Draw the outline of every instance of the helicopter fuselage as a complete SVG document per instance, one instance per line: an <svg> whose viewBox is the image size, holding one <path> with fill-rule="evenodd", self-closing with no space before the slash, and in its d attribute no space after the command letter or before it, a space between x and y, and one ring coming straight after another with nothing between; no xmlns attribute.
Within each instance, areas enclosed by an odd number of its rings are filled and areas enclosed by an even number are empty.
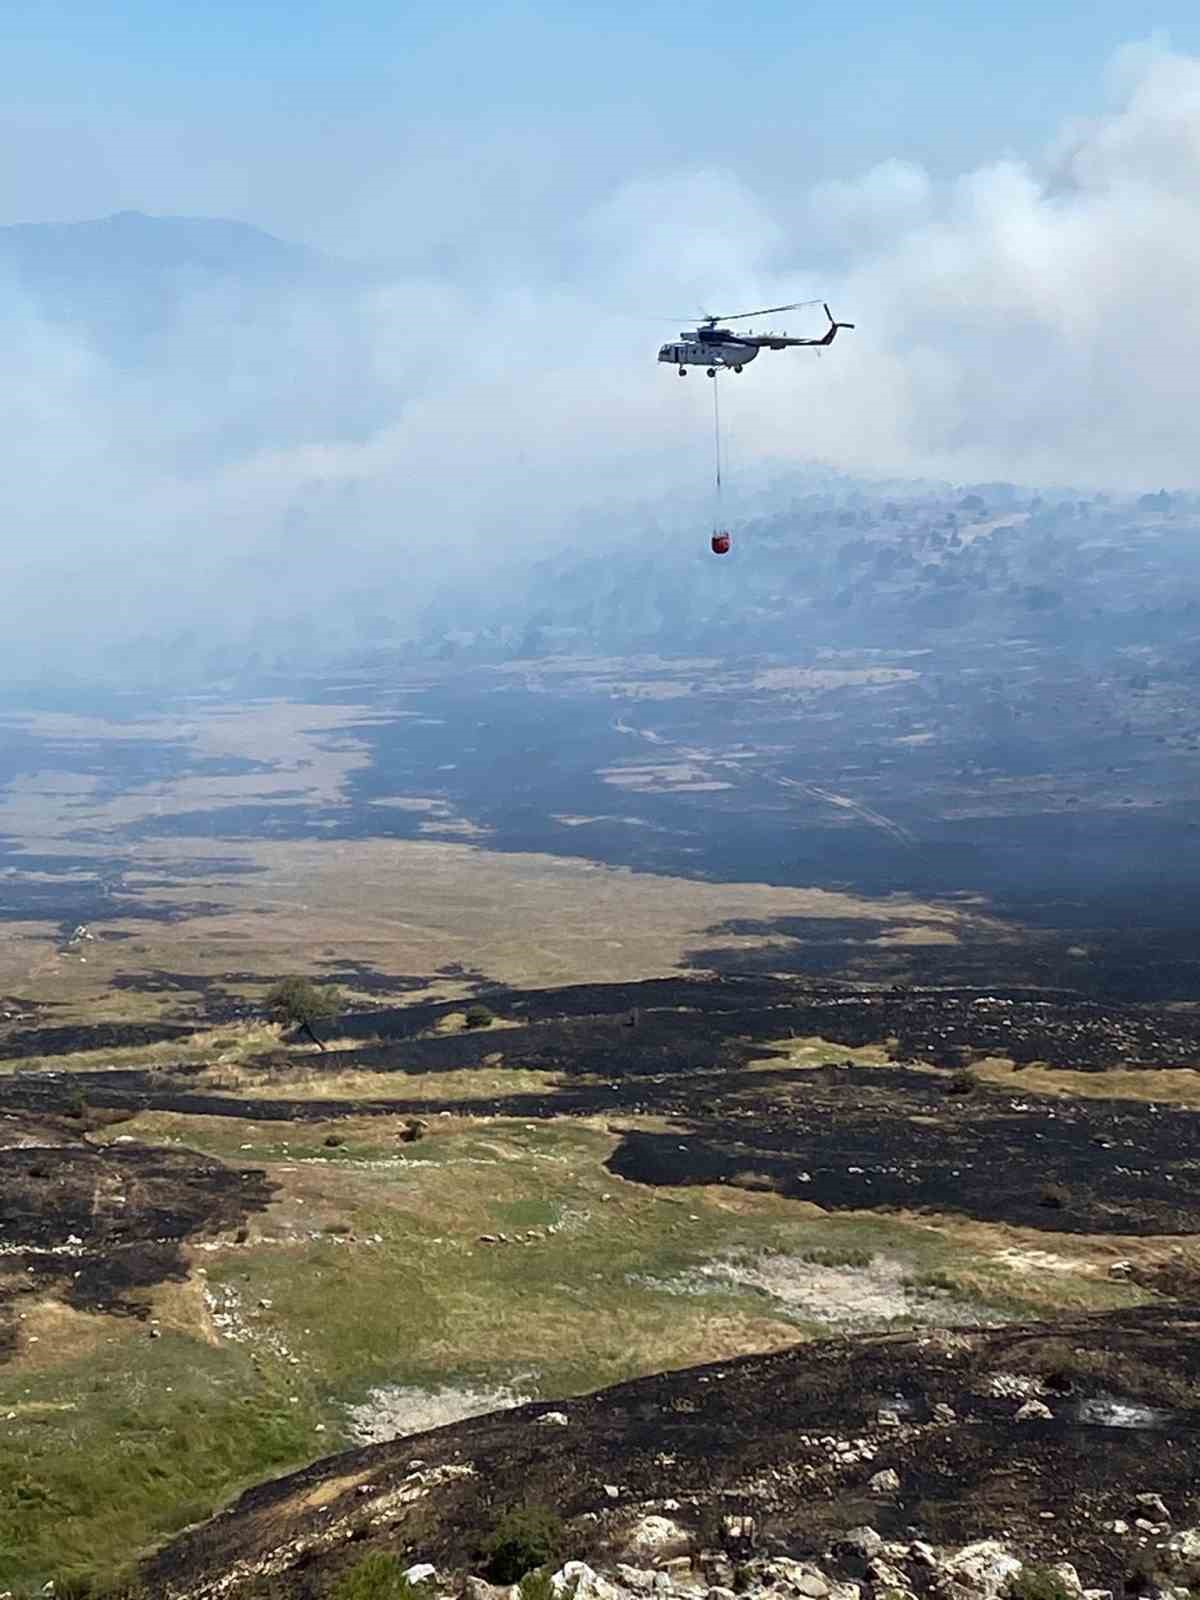
<svg viewBox="0 0 1200 1600"><path fill-rule="evenodd" d="M756 343L744 342L725 334L714 340L683 337L680 342L663 345L658 354L658 361L682 367L696 365L712 368L739 368L758 357L760 347Z"/></svg>

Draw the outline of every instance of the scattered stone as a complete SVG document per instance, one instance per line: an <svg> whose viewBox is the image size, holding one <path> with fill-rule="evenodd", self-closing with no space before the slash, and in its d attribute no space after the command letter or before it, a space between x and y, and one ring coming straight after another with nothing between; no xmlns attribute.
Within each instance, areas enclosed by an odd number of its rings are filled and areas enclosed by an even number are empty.
<svg viewBox="0 0 1200 1600"><path fill-rule="evenodd" d="M869 1480L869 1487L873 1493L881 1495L888 1495L897 1493L900 1488L900 1476L894 1469L886 1468L874 1474Z"/></svg>
<svg viewBox="0 0 1200 1600"><path fill-rule="evenodd" d="M426 1562L414 1564L404 1571L402 1575L405 1580L413 1584L417 1584L437 1581L437 1569L433 1564Z"/></svg>
<svg viewBox="0 0 1200 1600"><path fill-rule="evenodd" d="M1051 1565L1048 1569L1059 1581L1065 1593L1074 1600L1082 1600L1083 1591L1082 1584L1075 1566L1065 1561Z"/></svg>
<svg viewBox="0 0 1200 1600"><path fill-rule="evenodd" d="M835 1539L832 1545L831 1553L834 1559L856 1577L865 1576L869 1563L882 1551L883 1539L873 1528L864 1525L852 1528Z"/></svg>
<svg viewBox="0 0 1200 1600"><path fill-rule="evenodd" d="M1002 1544L995 1540L985 1540L963 1547L942 1565L942 1570L946 1576L960 1583L977 1594L996 1600L1003 1595L1011 1579L1019 1574L1022 1563L1009 1554Z"/></svg>
<svg viewBox="0 0 1200 1600"><path fill-rule="evenodd" d="M917 1539L909 1547L909 1559L918 1566L931 1570L937 1568L938 1560L932 1547L924 1541Z"/></svg>
<svg viewBox="0 0 1200 1600"><path fill-rule="evenodd" d="M550 1411L540 1415L537 1419L539 1425L567 1426L569 1422L567 1415L560 1411Z"/></svg>
<svg viewBox="0 0 1200 1600"><path fill-rule="evenodd" d="M1200 1527L1195 1527L1190 1529L1182 1530L1172 1535L1167 1544L1167 1548L1173 1552L1187 1559L1195 1559L1200 1558Z"/></svg>
<svg viewBox="0 0 1200 1600"><path fill-rule="evenodd" d="M1029 1399L1019 1408L1015 1415L1017 1421L1042 1420L1049 1420L1053 1418L1053 1412L1044 1402L1034 1399Z"/></svg>
<svg viewBox="0 0 1200 1600"><path fill-rule="evenodd" d="M635 1594L651 1594L663 1583L668 1581L663 1574L659 1574L619 1562L616 1566L616 1572L623 1586Z"/></svg>
<svg viewBox="0 0 1200 1600"><path fill-rule="evenodd" d="M1138 1493L1135 1498L1137 1505L1143 1508L1146 1514L1153 1517L1158 1523L1171 1523L1171 1514L1161 1498L1156 1492Z"/></svg>
<svg viewBox="0 0 1200 1600"><path fill-rule="evenodd" d="M826 1600L830 1593L830 1586L824 1577L815 1572L800 1574L792 1580L791 1587L794 1593L809 1600Z"/></svg>
<svg viewBox="0 0 1200 1600"><path fill-rule="evenodd" d="M715 1554L705 1554L702 1558L702 1565L704 1573L711 1585L726 1588L732 1588L735 1581L735 1569L733 1564L725 1555Z"/></svg>
<svg viewBox="0 0 1200 1600"><path fill-rule="evenodd" d="M605 1495L611 1500L615 1500L619 1498L620 1491L618 1485L606 1484L603 1487Z"/></svg>
<svg viewBox="0 0 1200 1600"><path fill-rule="evenodd" d="M1118 1535L1125 1535L1130 1531L1128 1523L1121 1519L1114 1519L1108 1526L1111 1532Z"/></svg>
<svg viewBox="0 0 1200 1600"><path fill-rule="evenodd" d="M754 1545L757 1534L757 1525L754 1518L749 1516L727 1515L722 1519L721 1528L722 1541L728 1546L749 1549Z"/></svg>
<svg viewBox="0 0 1200 1600"><path fill-rule="evenodd" d="M881 1557L877 1557L869 1563L867 1575L870 1579L877 1596L882 1588L884 1591L907 1592L909 1588L907 1576Z"/></svg>
<svg viewBox="0 0 1200 1600"><path fill-rule="evenodd" d="M568 1562L552 1576L551 1583L555 1594L560 1595L569 1588L577 1600L623 1600L621 1590L608 1579L604 1578L586 1563L576 1560Z"/></svg>
<svg viewBox="0 0 1200 1600"><path fill-rule="evenodd" d="M464 1600L507 1600L508 1593L507 1589L494 1586L478 1576L468 1575L465 1580L464 1591Z"/></svg>
<svg viewBox="0 0 1200 1600"><path fill-rule="evenodd" d="M878 1426L893 1428L900 1426L900 1417L895 1409L883 1407L878 1409L876 1420Z"/></svg>
<svg viewBox="0 0 1200 1600"><path fill-rule="evenodd" d="M1110 1264L1108 1271L1109 1277L1120 1279L1126 1279L1130 1277L1134 1269L1134 1263L1129 1260L1121 1259Z"/></svg>
<svg viewBox="0 0 1200 1600"><path fill-rule="evenodd" d="M933 1404L932 1411L933 1419L943 1423L953 1423L957 1421L957 1414L951 1406L943 1402Z"/></svg>

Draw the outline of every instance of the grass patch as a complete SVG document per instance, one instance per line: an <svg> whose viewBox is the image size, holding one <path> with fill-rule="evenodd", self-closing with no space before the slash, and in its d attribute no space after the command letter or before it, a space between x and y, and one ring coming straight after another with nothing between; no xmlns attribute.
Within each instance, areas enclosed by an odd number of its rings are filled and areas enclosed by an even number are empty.
<svg viewBox="0 0 1200 1600"><path fill-rule="evenodd" d="M1200 1070L1189 1067L1162 1069L1113 1068L1102 1072L1060 1070L1036 1065L1024 1067L1016 1076L1011 1062L991 1058L973 1068L977 1079L1012 1090L1015 1086L1021 1093L1034 1092L1074 1099L1129 1100L1200 1109Z"/></svg>
<svg viewBox="0 0 1200 1600"><path fill-rule="evenodd" d="M383 1552L373 1552L359 1559L349 1570L338 1579L329 1593L329 1600L424 1600L434 1592L429 1586L411 1583L404 1575L404 1570L398 1558Z"/></svg>
<svg viewBox="0 0 1200 1600"><path fill-rule="evenodd" d="M153 1343L128 1335L94 1349L87 1360L35 1374L21 1372L0 1382L0 1411L18 1413L5 1427L5 1471L0 1476L0 1585L31 1592L53 1575L56 1581L115 1583L141 1547L206 1516L240 1487L295 1466L318 1453L315 1426L319 1413L309 1392L284 1370L231 1347L216 1351L190 1338L168 1334ZM71 1410L41 1410L59 1405L63 1396L71 1396Z"/></svg>

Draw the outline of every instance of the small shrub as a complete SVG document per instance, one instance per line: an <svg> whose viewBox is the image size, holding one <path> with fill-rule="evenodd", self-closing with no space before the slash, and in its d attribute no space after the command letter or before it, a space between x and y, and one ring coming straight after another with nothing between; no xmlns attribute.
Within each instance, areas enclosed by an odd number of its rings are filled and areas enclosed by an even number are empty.
<svg viewBox="0 0 1200 1600"><path fill-rule="evenodd" d="M520 1600L557 1600L550 1571L545 1568L540 1568L526 1574L521 1580L519 1586Z"/></svg>
<svg viewBox="0 0 1200 1600"><path fill-rule="evenodd" d="M874 1258L873 1253L859 1248L849 1247L842 1248L833 1247L829 1248L815 1248L803 1253L801 1258L804 1263L830 1268L845 1267L862 1269L870 1266Z"/></svg>
<svg viewBox="0 0 1200 1600"><path fill-rule="evenodd" d="M529 1574L552 1563L560 1552L563 1534L561 1519L549 1508L533 1505L512 1508L502 1516L486 1546L487 1576L496 1584L518 1583Z"/></svg>
<svg viewBox="0 0 1200 1600"><path fill-rule="evenodd" d="M466 1010L464 1019L465 1025L468 1029L476 1029L489 1027L496 1020L493 1013L487 1006L478 1003L470 1005Z"/></svg>
<svg viewBox="0 0 1200 1600"><path fill-rule="evenodd" d="M1035 1567L1023 1566L1021 1572L1010 1582L1007 1593L1009 1600L1072 1600L1072 1592L1061 1577L1049 1567L1041 1566Z"/></svg>
<svg viewBox="0 0 1200 1600"><path fill-rule="evenodd" d="M423 1585L415 1585L406 1578L400 1560L386 1552L373 1552L358 1560L338 1581L330 1591L328 1600L421 1600L427 1591Z"/></svg>
<svg viewBox="0 0 1200 1600"><path fill-rule="evenodd" d="M975 1075L970 1071L963 1068L951 1074L945 1085L945 1091L947 1095L956 1096L965 1096L971 1094L977 1088L977 1081Z"/></svg>

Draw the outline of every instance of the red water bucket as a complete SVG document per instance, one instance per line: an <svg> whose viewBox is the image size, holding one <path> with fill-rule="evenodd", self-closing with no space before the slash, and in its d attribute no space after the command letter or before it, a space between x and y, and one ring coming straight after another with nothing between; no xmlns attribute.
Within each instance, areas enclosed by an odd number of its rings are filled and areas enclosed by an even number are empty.
<svg viewBox="0 0 1200 1600"><path fill-rule="evenodd" d="M721 555L728 553L731 546L731 539L728 531L719 531L714 533L711 539L711 548L714 554Z"/></svg>

